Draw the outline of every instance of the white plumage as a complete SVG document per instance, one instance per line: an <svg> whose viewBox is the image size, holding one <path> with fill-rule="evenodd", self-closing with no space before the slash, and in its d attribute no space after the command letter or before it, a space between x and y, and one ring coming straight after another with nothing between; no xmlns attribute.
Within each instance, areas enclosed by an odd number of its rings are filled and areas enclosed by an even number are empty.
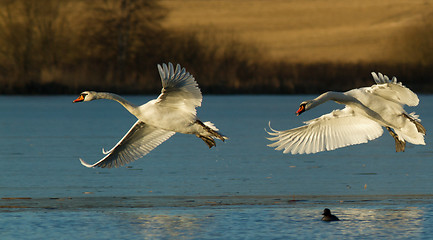
<svg viewBox="0 0 433 240"><path fill-rule="evenodd" d="M100 167L104 168L119 167L138 159L142 157L175 134L176 132L188 134L193 134L202 139L210 148L216 145L214 139L217 138L223 141L227 138L218 132L218 130L212 123L208 122L203 123L196 117L196 107L201 106L202 98L201 92L193 76L184 69L177 65L175 70L171 63L157 66L161 77L163 87L161 93L158 98L150 101L140 106L135 106L116 94L99 92L87 91L83 92L74 102L92 101L98 99L107 99L117 101L122 105L132 114L139 119L126 134L111 150L102 152L107 155L99 161L93 164L89 164L80 159L81 163L87 167Z"/></svg>
<svg viewBox="0 0 433 240"><path fill-rule="evenodd" d="M305 122L306 125L293 129L280 131L272 129L269 133L272 137L267 139L276 142L267 145L285 153L298 154L306 154L332 150L351 145L364 143L382 136L384 126L395 139L396 151L404 151L406 141L415 144L425 145L424 136L426 132L419 119L414 113L408 114L403 110L403 105L416 106L419 102L417 95L397 81L396 76L390 80L385 74L371 72L376 84L370 87L355 89L343 93L335 92L327 92L312 100L301 102L299 110L295 113L300 114L330 100L347 106L341 110L335 110L318 118Z"/></svg>

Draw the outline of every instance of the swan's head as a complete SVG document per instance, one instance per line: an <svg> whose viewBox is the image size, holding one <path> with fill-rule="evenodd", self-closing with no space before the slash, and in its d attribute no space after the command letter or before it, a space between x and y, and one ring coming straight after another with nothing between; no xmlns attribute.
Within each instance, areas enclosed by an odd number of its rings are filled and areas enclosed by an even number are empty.
<svg viewBox="0 0 433 240"><path fill-rule="evenodd" d="M86 91L82 92L78 98L73 101L73 103L87 101L91 101L96 99L96 92L90 91Z"/></svg>
<svg viewBox="0 0 433 240"><path fill-rule="evenodd" d="M305 101L301 103L299 108L296 112L297 116L298 116L307 110L308 110L312 102L313 101Z"/></svg>

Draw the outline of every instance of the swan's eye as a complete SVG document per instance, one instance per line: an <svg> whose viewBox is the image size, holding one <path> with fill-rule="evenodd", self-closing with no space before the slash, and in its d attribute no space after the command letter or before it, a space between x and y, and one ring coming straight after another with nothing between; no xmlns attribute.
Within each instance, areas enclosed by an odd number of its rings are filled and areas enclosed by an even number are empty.
<svg viewBox="0 0 433 240"><path fill-rule="evenodd" d="M81 95L80 93L80 98L82 98L84 100L88 95L88 93L82 93Z"/></svg>

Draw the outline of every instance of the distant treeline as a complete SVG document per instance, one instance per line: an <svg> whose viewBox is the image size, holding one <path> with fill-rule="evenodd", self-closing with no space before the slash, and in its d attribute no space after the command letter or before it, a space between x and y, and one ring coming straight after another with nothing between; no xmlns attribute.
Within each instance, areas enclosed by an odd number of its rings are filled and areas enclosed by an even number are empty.
<svg viewBox="0 0 433 240"><path fill-rule="evenodd" d="M160 23L169 12L155 0L63 0L0 0L0 94L57 94L76 93L86 90L109 91L120 93L140 94L159 93L161 86L156 64L167 62L179 63L195 76L203 92L208 94L251 93L315 93L330 90L346 90L356 87L372 85L371 71L378 71L391 76L396 76L415 91L429 93L433 92L431 81L433 77L432 61L407 64L363 63L316 63L310 64L279 62L268 60L258 47L239 42L234 39L220 39L211 32L189 32L164 29Z"/></svg>

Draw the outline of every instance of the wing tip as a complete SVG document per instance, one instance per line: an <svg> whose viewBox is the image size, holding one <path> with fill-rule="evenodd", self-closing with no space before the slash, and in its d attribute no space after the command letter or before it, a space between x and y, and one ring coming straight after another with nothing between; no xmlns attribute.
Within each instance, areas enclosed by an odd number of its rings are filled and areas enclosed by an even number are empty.
<svg viewBox="0 0 433 240"><path fill-rule="evenodd" d="M169 62L167 63L157 64L157 66L161 79L167 81L176 77L183 74L183 73L190 75L189 72L185 71L187 70L179 64L176 64L176 69L173 64L174 63Z"/></svg>
<svg viewBox="0 0 433 240"><path fill-rule="evenodd" d="M271 121L270 122L269 120L268 125L270 131L268 131L265 127L265 131L270 135L276 136L281 131L276 130L271 127Z"/></svg>
<svg viewBox="0 0 433 240"><path fill-rule="evenodd" d="M371 74L376 84L380 84L383 83L382 79L380 77L380 73L377 74L376 72L371 72Z"/></svg>
<svg viewBox="0 0 433 240"><path fill-rule="evenodd" d="M164 63L162 67L160 64L157 64L158 71L160 75L160 77L163 81L165 79L165 75L163 67L165 65Z"/></svg>
<svg viewBox="0 0 433 240"><path fill-rule="evenodd" d="M397 77L393 76L391 79L386 75L379 72L371 72L371 74L374 80L377 84L391 83L394 84L402 84L398 82Z"/></svg>
<svg viewBox="0 0 433 240"><path fill-rule="evenodd" d="M86 163L83 159L79 158L80 161L82 165L88 168L94 168L95 166L91 164Z"/></svg>

